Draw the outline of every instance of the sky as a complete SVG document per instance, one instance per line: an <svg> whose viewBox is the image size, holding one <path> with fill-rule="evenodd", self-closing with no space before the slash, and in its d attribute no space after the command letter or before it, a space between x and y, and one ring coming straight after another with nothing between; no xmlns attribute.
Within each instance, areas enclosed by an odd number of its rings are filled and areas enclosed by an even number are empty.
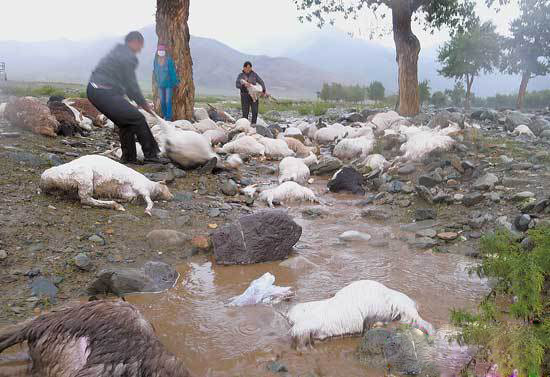
<svg viewBox="0 0 550 377"><path fill-rule="evenodd" d="M88 40L106 36L123 35L130 30L141 28L154 23L155 0L57 0L53 1L35 0L0 0L0 40L37 41L59 39ZM216 39L246 53L255 53L278 54L300 37L318 29L312 24L300 24L293 0L191 0L190 18L189 25L191 34ZM336 24L337 29L353 34L357 38L368 39L369 31L386 31L386 36L372 41L393 49L393 39L389 33L388 20L380 22L375 20L372 16L363 16L356 22L339 20ZM509 23L518 13L517 5L506 6L499 14L482 6L483 0L478 0L478 13L483 20L491 19L496 23L500 32L505 34ZM432 34L423 31L417 25L415 31L424 49L434 47L448 39L448 32L438 31Z"/></svg>

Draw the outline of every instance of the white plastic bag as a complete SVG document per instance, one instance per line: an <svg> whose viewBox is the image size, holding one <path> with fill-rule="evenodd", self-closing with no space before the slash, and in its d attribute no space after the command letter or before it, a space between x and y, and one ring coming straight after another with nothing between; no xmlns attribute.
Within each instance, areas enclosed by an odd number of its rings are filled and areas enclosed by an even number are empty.
<svg viewBox="0 0 550 377"><path fill-rule="evenodd" d="M253 281L243 294L233 297L228 304L228 306L241 306L254 305L260 303L270 304L277 303L293 295L291 287L280 287L274 285L275 277L270 273L268 272L259 278Z"/></svg>

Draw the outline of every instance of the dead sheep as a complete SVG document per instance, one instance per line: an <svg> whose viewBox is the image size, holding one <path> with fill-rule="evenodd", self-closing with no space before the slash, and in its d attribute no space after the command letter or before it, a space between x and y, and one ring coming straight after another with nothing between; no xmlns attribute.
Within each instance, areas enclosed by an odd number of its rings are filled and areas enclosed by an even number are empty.
<svg viewBox="0 0 550 377"><path fill-rule="evenodd" d="M289 181L292 181L301 184L305 184L308 180L310 176L310 171L308 167L303 160L298 158L292 157L285 157L280 163L278 168L279 172L279 179L278 177L279 184Z"/></svg>
<svg viewBox="0 0 550 377"><path fill-rule="evenodd" d="M265 156L265 149L264 145L257 141L255 137L245 135L236 139L224 145L222 148L223 153L229 154L232 153L237 153L243 156Z"/></svg>
<svg viewBox="0 0 550 377"><path fill-rule="evenodd" d="M529 127L525 125L519 125L514 129L512 134L515 136L524 136L528 138L536 138L536 137Z"/></svg>
<svg viewBox="0 0 550 377"><path fill-rule="evenodd" d="M193 116L196 121L199 122L206 119L210 119L209 115L207 110L203 108L194 108L194 112Z"/></svg>
<svg viewBox="0 0 550 377"><path fill-rule="evenodd" d="M213 151L209 140L202 135L192 131L188 131L178 130L178 131L170 133L166 140L166 156L181 166L186 169L190 169L199 167L214 159L221 163L221 160L217 154Z"/></svg>
<svg viewBox="0 0 550 377"><path fill-rule="evenodd" d="M288 311L287 317L292 327L290 333L293 339L293 345L301 347L313 344L315 339L322 340L333 337L340 336L361 334L377 322L389 323L395 321L410 325L421 330L431 336L435 334L435 330L431 324L422 319L418 313L416 303L405 294L391 289L378 282L370 280L363 280L354 282L337 292L333 297L323 300L297 304Z"/></svg>
<svg viewBox="0 0 550 377"><path fill-rule="evenodd" d="M119 199L123 201L132 201L139 197L143 198L147 205L145 213L150 215L153 207L153 200L171 200L173 197L165 183L151 181L141 174L128 167L106 157L98 155L87 155L74 160L68 163L50 168L43 172L40 179L40 188L44 193L63 192L77 194L82 204L102 208L109 208L124 211L124 207L117 202L94 199L94 197L102 198Z"/></svg>
<svg viewBox="0 0 550 377"><path fill-rule="evenodd" d="M220 128L215 128L217 129L213 129L205 131L202 135L204 137L208 139L213 146L215 145L227 143L228 141L228 135L224 130Z"/></svg>
<svg viewBox="0 0 550 377"><path fill-rule="evenodd" d="M305 157L310 155L310 153L314 152L318 152L318 148L305 146L301 141L295 138L291 137L284 137L284 140L287 144L290 150L291 150L295 153L297 157Z"/></svg>
<svg viewBox="0 0 550 377"><path fill-rule="evenodd" d="M267 138L263 137L259 137L258 142L264 146L264 155L268 158L274 159L278 159L290 156L294 156L295 154L289 147L285 140Z"/></svg>
<svg viewBox="0 0 550 377"><path fill-rule="evenodd" d="M320 144L328 144L332 142L341 137L344 137L346 133L346 128L340 124L336 123L326 127L322 128L315 133L315 141Z"/></svg>
<svg viewBox="0 0 550 377"><path fill-rule="evenodd" d="M319 203L319 200L311 189L302 186L295 182L287 181L275 188L263 190L260 194L259 199L266 202L270 208L274 206L273 202L283 203L296 202L308 201L316 203Z"/></svg>
<svg viewBox="0 0 550 377"><path fill-rule="evenodd" d="M402 127L399 131L407 137L407 141L401 145L400 149L403 154L400 159L412 161L417 161L434 151L445 151L451 148L455 143L452 137L448 135L461 131L460 128L456 125L441 129L437 128L433 129L426 127Z"/></svg>
<svg viewBox="0 0 550 377"><path fill-rule="evenodd" d="M384 156L379 154L373 154L368 156L362 164L364 166L368 167L371 171L378 170L383 171L389 167L390 163L386 160Z"/></svg>
<svg viewBox="0 0 550 377"><path fill-rule="evenodd" d="M364 136L363 137L351 138L346 138L340 141L335 147L333 151L333 156L338 158L342 160L351 160L360 157L365 157L374 149L375 139Z"/></svg>
<svg viewBox="0 0 550 377"><path fill-rule="evenodd" d="M53 96L48 100L47 105L51 113L59 123L58 129L56 133L63 136L73 136L76 134L81 132L81 129L75 117L74 113L67 105L62 102L62 97Z"/></svg>
<svg viewBox="0 0 550 377"><path fill-rule="evenodd" d="M388 128L394 126L403 124L408 126L409 122L405 118L400 116L397 112L393 111L388 111L390 112L380 113L376 114L370 122L375 125L377 132L382 132Z"/></svg>
<svg viewBox="0 0 550 377"><path fill-rule="evenodd" d="M70 98L63 101L66 104L75 108L85 117L92 120L94 126L98 127L102 127L106 125L108 121L105 115L99 112L87 98Z"/></svg>
<svg viewBox="0 0 550 377"><path fill-rule="evenodd" d="M203 133L209 130L213 130L217 129L217 126L215 122L210 119L204 119L199 122L194 124L194 126L198 132Z"/></svg>
<svg viewBox="0 0 550 377"><path fill-rule="evenodd" d="M94 301L41 315L16 327L12 330L0 335L0 352L14 345L27 342L32 363L32 376L43 377L110 377L115 376L138 377L188 377L192 375L180 360L166 349L155 334L153 327L134 306L123 301Z"/></svg>
<svg viewBox="0 0 550 377"><path fill-rule="evenodd" d="M23 97L21 98L16 98L13 102L9 102L5 108L5 118L14 126L22 129L26 129L34 133L51 137L56 137L59 126L59 123L51 113L48 107L40 102L39 100L33 97Z"/></svg>

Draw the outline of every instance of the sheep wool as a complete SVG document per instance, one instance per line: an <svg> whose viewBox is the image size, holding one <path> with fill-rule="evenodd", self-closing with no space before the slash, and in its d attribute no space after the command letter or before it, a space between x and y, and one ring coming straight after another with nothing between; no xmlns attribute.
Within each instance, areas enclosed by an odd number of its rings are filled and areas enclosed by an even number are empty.
<svg viewBox="0 0 550 377"><path fill-rule="evenodd" d="M346 128L340 124L336 123L324 128L322 128L315 133L315 140L320 144L328 144L340 137L344 137L346 133Z"/></svg>
<svg viewBox="0 0 550 377"><path fill-rule="evenodd" d="M305 158L302 158L302 160L306 166L310 167L311 165L319 163L316 155L312 152L311 152L309 156Z"/></svg>
<svg viewBox="0 0 550 377"><path fill-rule="evenodd" d="M305 184L308 180L310 176L310 171L308 167L303 160L298 158L292 157L286 157L279 163L279 176L278 180L280 184L284 182L291 181L301 184Z"/></svg>
<svg viewBox="0 0 550 377"><path fill-rule="evenodd" d="M536 137L529 127L525 125L518 125L513 131L513 135L516 136L525 136L529 138L534 138Z"/></svg>
<svg viewBox="0 0 550 377"><path fill-rule="evenodd" d="M206 119L202 120L194 125L194 126L198 132L203 133L209 130L214 130L218 127L217 126L215 122L208 118L209 119Z"/></svg>
<svg viewBox="0 0 550 377"><path fill-rule="evenodd" d="M265 148L263 144L259 143L254 137L245 135L234 140L224 145L222 149L223 152L228 154L233 153L237 153L244 156L264 156L265 152Z"/></svg>
<svg viewBox="0 0 550 377"><path fill-rule="evenodd" d="M190 122L187 120L175 120L177 121L167 122L173 125L174 127L182 130L191 131L197 132L198 131L196 127Z"/></svg>
<svg viewBox="0 0 550 377"><path fill-rule="evenodd" d="M261 137L257 140L265 147L265 156L269 158L282 158L295 155L295 153L289 148L287 143L283 140L279 139L274 139Z"/></svg>
<svg viewBox="0 0 550 377"><path fill-rule="evenodd" d="M76 121L78 126L83 129L87 131L91 131L93 123L92 120L82 115L79 110L69 104L69 101L63 101L63 102L72 112Z"/></svg>
<svg viewBox="0 0 550 377"><path fill-rule="evenodd" d="M364 136L360 137L351 139L346 138L340 141L335 147L333 151L333 156L343 160L350 160L359 157L366 156L373 150L375 142L374 138L369 138Z"/></svg>
<svg viewBox="0 0 550 377"><path fill-rule="evenodd" d="M105 126L108 120L107 120L106 116L100 113L87 98L72 98L62 101L65 103L73 107L79 111L83 116L92 120L94 126L99 127Z"/></svg>
<svg viewBox="0 0 550 377"><path fill-rule="evenodd" d="M226 163L227 166L232 169L239 169L243 164L243 162L241 158L238 154L232 154L227 158Z"/></svg>
<svg viewBox="0 0 550 377"><path fill-rule="evenodd" d="M5 117L13 126L31 131L45 136L56 137L56 133L59 127L59 123L51 113L48 107L40 102L39 100L33 97L24 97L20 98L16 98L13 102L9 102L5 108Z"/></svg>
<svg viewBox="0 0 550 377"><path fill-rule="evenodd" d="M208 139L211 144L212 145L223 144L227 142L228 140L228 135L224 130L220 128L215 128L217 129L208 130L203 133L202 136Z"/></svg>
<svg viewBox="0 0 550 377"><path fill-rule="evenodd" d="M367 157L364 162L363 165L369 167L372 171L377 170L385 170L390 165L388 161L385 159L383 155L377 154L372 154Z"/></svg>
<svg viewBox="0 0 550 377"><path fill-rule="evenodd" d="M316 125L315 124L311 124L304 132L305 135L311 140L315 140L316 133L318 132L318 129Z"/></svg>
<svg viewBox="0 0 550 377"><path fill-rule="evenodd" d="M193 117L194 115L195 120L199 122L206 119L210 119L209 115L207 110L203 108L194 108L194 112Z"/></svg>
<svg viewBox="0 0 550 377"><path fill-rule="evenodd" d="M281 203L309 201L318 203L319 201L312 190L302 186L295 182L287 181L274 188L265 190L260 193L259 199L265 201L272 208L274 201Z"/></svg>
<svg viewBox="0 0 550 377"><path fill-rule="evenodd" d="M440 130L439 128L432 129L425 127L409 127L409 129L403 132L407 135L407 141L401 145L400 149L403 153L402 159L413 161L419 160L433 151L438 150L442 151L447 150L455 144L455 141L448 135L459 130L458 126L450 126Z"/></svg>
<svg viewBox="0 0 550 377"><path fill-rule="evenodd" d="M291 150L297 155L295 156L302 157L309 156L310 153L316 150L316 148L312 147L308 147L304 145L301 141L295 138L291 137L283 137L284 140L287 144L290 150Z"/></svg>
<svg viewBox="0 0 550 377"><path fill-rule="evenodd" d="M179 130L176 132L171 132L166 139L166 156L181 166L186 169L199 167L205 164L212 159L215 158L220 162L221 161L219 157L212 149L209 140L202 135L192 131L187 131Z"/></svg>
<svg viewBox="0 0 550 377"><path fill-rule="evenodd" d="M87 155L74 160L68 163L50 168L43 172L40 179L40 187L43 192L47 193L59 191L73 193L77 193L82 204L103 208L109 208L123 211L125 207L114 201L95 200L94 197L120 199L124 201L133 200L141 196L147 204L145 213L150 215L153 207L153 199L171 200L173 196L166 185L162 182L155 182L151 181L141 174L128 167L106 157L98 155Z"/></svg>
<svg viewBox="0 0 550 377"><path fill-rule="evenodd" d="M247 88L249 94L252 98L255 103L261 95L263 91L263 87L259 84L255 84L257 85L252 85ZM242 79L241 82L242 84L246 83L246 80Z"/></svg>
<svg viewBox="0 0 550 377"><path fill-rule="evenodd" d="M411 325L425 332L430 336L435 334L435 330L431 324L425 321L419 316L416 303L405 294L391 289L378 282L370 280L362 280L354 282L337 292L333 297L323 300L297 304L288 311L287 317L292 327L290 331L294 344L300 346L312 344L315 339L323 340L331 337L360 334L377 322L392 322L398 320L402 323Z"/></svg>
<svg viewBox="0 0 550 377"><path fill-rule="evenodd" d="M376 126L376 130L380 132L397 124L399 124L407 120L400 116L397 112L393 111L383 113L379 113L375 115L371 122Z"/></svg>

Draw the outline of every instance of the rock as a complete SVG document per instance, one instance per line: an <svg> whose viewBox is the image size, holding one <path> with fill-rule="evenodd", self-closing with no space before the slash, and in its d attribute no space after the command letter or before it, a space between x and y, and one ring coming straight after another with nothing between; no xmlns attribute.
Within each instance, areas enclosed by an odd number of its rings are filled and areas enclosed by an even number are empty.
<svg viewBox="0 0 550 377"><path fill-rule="evenodd" d="M173 249L178 248L176 249L182 248L187 245L190 240L190 237L183 233L174 230L162 229L157 230L150 231L146 236L147 242L150 248L157 251L164 250Z"/></svg>
<svg viewBox="0 0 550 377"><path fill-rule="evenodd" d="M457 194L453 195L453 200L457 202L461 202L464 198L464 195L462 194Z"/></svg>
<svg viewBox="0 0 550 377"><path fill-rule="evenodd" d="M59 156L54 153L47 153L40 155L53 166L58 166L64 163Z"/></svg>
<svg viewBox="0 0 550 377"><path fill-rule="evenodd" d="M288 370L286 366L277 361L270 361L269 363L268 361L267 368L268 370L273 373L284 373L288 372Z"/></svg>
<svg viewBox="0 0 550 377"><path fill-rule="evenodd" d="M409 241L409 245L415 248L422 249L428 249L433 247L437 245L437 241L431 238L425 237L422 237L418 238L412 239Z"/></svg>
<svg viewBox="0 0 550 377"><path fill-rule="evenodd" d="M394 330L382 328L376 328L367 331L362 340L357 352L359 360L369 368L384 370L390 365L392 374L407 375L415 375L430 376L439 375L431 363L433 356L425 336L421 334L415 329L406 329Z"/></svg>
<svg viewBox="0 0 550 377"><path fill-rule="evenodd" d="M344 167L334 175L328 183L328 187L330 191L335 193L342 192L350 192L354 194L364 195L365 191L362 186L364 182L364 178L357 170L352 167Z"/></svg>
<svg viewBox="0 0 550 377"><path fill-rule="evenodd" d="M181 227L182 226L190 225L191 223L191 217L187 215L184 215L177 217L175 221L176 225Z"/></svg>
<svg viewBox="0 0 550 377"><path fill-rule="evenodd" d="M179 275L175 269L169 265L161 262L155 262L151 261L144 264L144 266L138 269L134 268L111 268L100 271L96 279L88 288L88 293L91 295L112 293L118 296L122 296L131 293L160 292L173 287L176 282Z"/></svg>
<svg viewBox="0 0 550 377"><path fill-rule="evenodd" d="M346 231L338 236L339 239L343 241L368 241L372 238L369 234L356 231Z"/></svg>
<svg viewBox="0 0 550 377"><path fill-rule="evenodd" d="M403 175L408 175L414 173L416 170L416 166L413 164L406 164L399 168L398 170L398 174Z"/></svg>
<svg viewBox="0 0 550 377"><path fill-rule="evenodd" d="M436 219L437 215L437 213L435 209L429 208L417 208L415 211L415 220L418 221L428 220L432 219Z"/></svg>
<svg viewBox="0 0 550 377"><path fill-rule="evenodd" d="M455 187L458 186L459 182L457 180L453 179L449 179L448 181L447 179L447 185L451 187Z"/></svg>
<svg viewBox="0 0 550 377"><path fill-rule="evenodd" d="M495 192L492 192L484 194L484 197L495 203L496 203L500 202L501 198L499 194Z"/></svg>
<svg viewBox="0 0 550 377"><path fill-rule="evenodd" d="M398 180L393 180L395 181L391 181L388 186L388 192L393 193L398 193L402 191L404 185L403 182L402 182Z"/></svg>
<svg viewBox="0 0 550 377"><path fill-rule="evenodd" d="M517 127L521 125L527 125L531 123L531 118L526 115L518 111L509 111L506 115L505 126L505 130L511 132Z"/></svg>
<svg viewBox="0 0 550 377"><path fill-rule="evenodd" d="M93 267L92 263L90 259L87 254L83 253L79 253L74 259L74 262L77 267L82 270L86 271L90 271Z"/></svg>
<svg viewBox="0 0 550 377"><path fill-rule="evenodd" d="M177 192L179 193L175 193L174 196L173 201L179 202L183 202L192 201L193 199L193 194L189 192Z"/></svg>
<svg viewBox="0 0 550 377"><path fill-rule="evenodd" d="M274 137L273 133L271 131L268 127L261 125L257 124L253 127L256 129L256 133L264 137L273 139Z"/></svg>
<svg viewBox="0 0 550 377"><path fill-rule="evenodd" d="M172 172L157 172L155 173L145 173L144 175L149 179L155 182L159 182L163 181L168 183L174 181L175 178Z"/></svg>
<svg viewBox="0 0 550 377"><path fill-rule="evenodd" d="M217 217L221 215L221 213L220 209L216 208L213 208L208 211L208 216L213 218Z"/></svg>
<svg viewBox="0 0 550 377"><path fill-rule="evenodd" d="M505 155L501 155L500 157L500 161L501 159L502 163L507 164L511 164L514 160L511 158Z"/></svg>
<svg viewBox="0 0 550 377"><path fill-rule="evenodd" d="M434 229L424 229L416 232L416 235L420 237L427 237L432 238L436 237L437 233Z"/></svg>
<svg viewBox="0 0 550 377"><path fill-rule="evenodd" d="M355 112L346 116L346 120L351 123L360 122L365 122L366 120L362 113L359 113Z"/></svg>
<svg viewBox="0 0 550 377"><path fill-rule="evenodd" d="M291 253L293 247L301 237L302 229L286 212L279 210L265 210L250 215L244 216L233 223L223 226L212 234L212 238L216 263L221 264L251 264L284 259Z"/></svg>
<svg viewBox="0 0 550 377"><path fill-rule="evenodd" d="M104 238L96 234L94 234L88 238L88 240L99 245L103 245L102 246L106 244L106 242Z"/></svg>
<svg viewBox="0 0 550 377"><path fill-rule="evenodd" d="M550 122L543 118L544 117L537 116L530 121L530 123L523 123L528 126L531 131L537 136L542 136L541 134L545 131L550 130Z"/></svg>
<svg viewBox="0 0 550 377"><path fill-rule="evenodd" d="M306 218L312 218L312 219L325 217L329 215L329 212L322 208L318 207L309 207L302 210L302 216Z"/></svg>
<svg viewBox="0 0 550 377"><path fill-rule="evenodd" d="M550 199L545 199L543 200L542 200L533 205L532 211L536 213L542 213L549 205L550 207Z"/></svg>
<svg viewBox="0 0 550 377"><path fill-rule="evenodd" d="M0 261L3 261L7 259L8 255L6 251L4 250L0 250Z"/></svg>
<svg viewBox="0 0 550 377"><path fill-rule="evenodd" d="M210 119L209 115L207 110L203 108L196 108L195 107L193 117L194 115L195 120L199 122L203 120Z"/></svg>
<svg viewBox="0 0 550 377"><path fill-rule="evenodd" d="M544 139L549 139L550 137L550 129L546 129L541 132L540 137Z"/></svg>
<svg viewBox="0 0 550 377"><path fill-rule="evenodd" d="M169 219L170 217L170 212L167 210L157 208L153 208L151 213L153 214L151 215L159 219Z"/></svg>
<svg viewBox="0 0 550 377"><path fill-rule="evenodd" d="M524 251L529 252L533 250L535 246L535 244L533 240L529 237L525 237L521 242L521 245Z"/></svg>
<svg viewBox="0 0 550 377"><path fill-rule="evenodd" d="M518 215L514 220L514 225L516 229L522 232L524 232L528 230L531 222L531 217L527 214L521 214L523 215Z"/></svg>
<svg viewBox="0 0 550 377"><path fill-rule="evenodd" d="M40 299L45 298L55 301L57 295L58 289L53 283L52 281L46 278L42 277L38 277L32 280L31 289L32 295Z"/></svg>
<svg viewBox="0 0 550 377"><path fill-rule="evenodd" d="M408 232L416 232L424 229L428 229L433 228L438 225L437 221L433 220L424 220L426 221L421 221L413 223L401 225L400 227L401 231Z"/></svg>
<svg viewBox="0 0 550 377"><path fill-rule="evenodd" d="M416 185L415 188L418 195L421 198L425 201L430 204L433 204L434 200L433 196L429 189L427 187L420 185Z"/></svg>
<svg viewBox="0 0 550 377"><path fill-rule="evenodd" d="M195 236L191 241L191 243L192 247L198 250L203 251L208 251L210 250L212 245L211 240L209 237L205 236Z"/></svg>
<svg viewBox="0 0 550 377"><path fill-rule="evenodd" d="M458 236L458 233L452 232L441 232L443 233L438 233L437 236L440 239L447 241L455 240Z"/></svg>
<svg viewBox="0 0 550 377"><path fill-rule="evenodd" d="M361 216L364 218L375 219L373 220L383 221L388 220L391 216L391 214L384 209L382 208L369 208L361 211Z"/></svg>
<svg viewBox="0 0 550 377"><path fill-rule="evenodd" d="M231 179L227 179L229 180L224 181L220 188L223 194L229 196L234 196L238 194L238 187L236 183Z"/></svg>
<svg viewBox="0 0 550 377"><path fill-rule="evenodd" d="M42 158L35 155L31 153L18 151L9 151L2 154L3 157L6 157L20 163L36 167L37 167L46 163Z"/></svg>
<svg viewBox="0 0 550 377"><path fill-rule="evenodd" d="M534 193L527 191L523 191L525 192L520 192L513 195L512 200L516 201L520 201L533 198L535 197Z"/></svg>
<svg viewBox="0 0 550 377"><path fill-rule="evenodd" d="M497 176L492 173L488 173L480 177L474 182L473 187L476 190L489 190L493 188L495 184L497 184L499 180Z"/></svg>
<svg viewBox="0 0 550 377"><path fill-rule="evenodd" d="M328 175L332 174L342 168L343 164L340 160L334 157L328 156L322 156L317 163L310 166L310 170L312 174L317 175Z"/></svg>
<svg viewBox="0 0 550 377"><path fill-rule="evenodd" d="M442 182L442 177L436 172L431 172L431 173L424 175L419 176L418 179L418 185L428 187L426 188L431 188L436 186L437 185Z"/></svg>
<svg viewBox="0 0 550 377"><path fill-rule="evenodd" d="M469 207L478 204L483 201L484 197L481 193L477 192L467 194L463 196L462 202L465 206Z"/></svg>

